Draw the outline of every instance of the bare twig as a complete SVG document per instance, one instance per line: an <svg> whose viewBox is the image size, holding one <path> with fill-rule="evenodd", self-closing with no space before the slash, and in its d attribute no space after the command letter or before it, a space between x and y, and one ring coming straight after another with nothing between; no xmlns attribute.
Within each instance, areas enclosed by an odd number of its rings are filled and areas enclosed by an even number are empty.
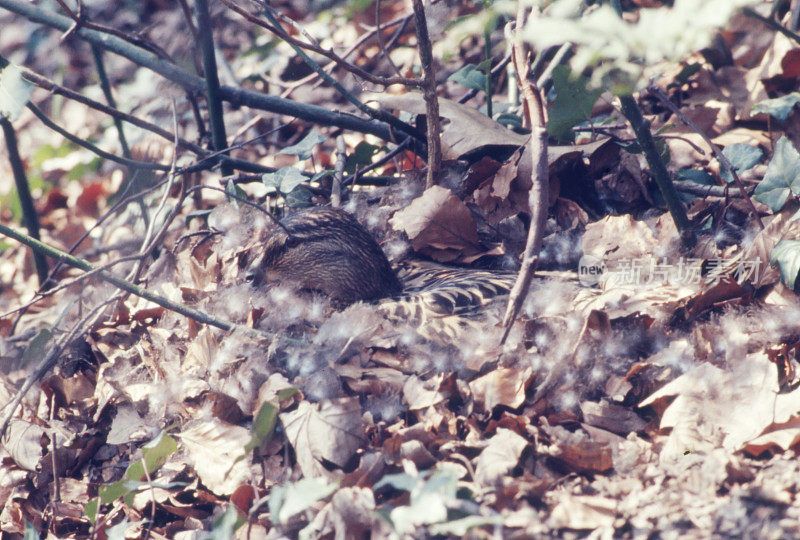
<svg viewBox="0 0 800 540"><path fill-rule="evenodd" d="M331 204L334 208L341 206L342 187L342 183L346 161L346 148L344 139L342 135L339 135L336 140L337 150L337 156L331 190Z"/></svg>
<svg viewBox="0 0 800 540"><path fill-rule="evenodd" d="M85 28L112 35L137 46L141 47L166 60L172 61L171 57L161 48L151 41L144 39L140 36L133 36L126 33L115 28L95 23L87 20L83 12L81 3L77 14L70 9L63 0L55 0L73 21L73 24L67 29L62 37L62 41L74 34L81 28Z"/></svg>
<svg viewBox="0 0 800 540"><path fill-rule="evenodd" d="M424 74L422 87L426 106L427 138L428 146L428 163L426 181L426 189L436 185L440 174L442 155L441 148L439 110L438 99L436 90L435 67L433 62L432 49L422 0L412 0L416 28L417 32L419 52Z"/></svg>
<svg viewBox="0 0 800 540"><path fill-rule="evenodd" d="M38 215L32 199L24 164L19 153L16 132L10 120L0 115L0 126L4 135L9 163L11 167L22 212L23 221L27 230L32 237L38 239L40 238L39 221ZM33 256L40 288L48 288L50 284L48 277L48 264L46 258L41 254L34 251Z"/></svg>
<svg viewBox="0 0 800 540"><path fill-rule="evenodd" d="M197 14L199 47L202 55L207 102L209 111L209 122L211 127L212 141L214 150L221 151L228 147L223 113L222 98L220 94L220 86L215 55L213 36L213 29L210 19L208 0L195 0ZM227 176L233 172L230 166L222 163L222 173Z"/></svg>
<svg viewBox="0 0 800 540"><path fill-rule="evenodd" d="M382 4L381 0L377 0L375 3L375 10L376 26L378 29L376 36L381 54L388 62L398 76L402 76L398 67L395 63L384 43L381 26L381 14Z"/></svg>
<svg viewBox="0 0 800 540"><path fill-rule="evenodd" d="M791 39L797 43L800 43L800 34L788 29L778 22L760 14L752 8L747 7L742 9L742 13L748 17L753 18L761 22L767 26Z"/></svg>
<svg viewBox="0 0 800 540"><path fill-rule="evenodd" d="M44 299L60 291L71 287L96 275L101 272L109 270L116 265L141 259L138 253L134 255L125 256L105 264L97 267L93 270L84 273L68 281L63 281L52 288L45 291L40 291L29 301L22 305L0 314L0 319L28 309L32 306Z"/></svg>
<svg viewBox="0 0 800 540"><path fill-rule="evenodd" d="M100 278L123 290L152 302L169 310L174 311L201 323L211 325L229 332L238 326L233 323L212 317L200 311L164 298L125 280L117 277L107 272L98 272ZM90 271L95 269L93 265L82 259L75 257L23 234L7 226L0 224L0 233L21 243L46 254L51 257L85 271Z"/></svg>
<svg viewBox="0 0 800 540"><path fill-rule="evenodd" d="M532 171L531 186L528 197L528 203L531 219L520 271L512 288L503 321L504 331L500 344L504 344L526 297L532 281L542 243L543 233L547 215L549 194L547 190L549 186L547 152L546 110L541 92L529 79L529 61L524 49L521 32L525 19L525 8L520 4L516 18L516 27L513 43L514 62L519 83L523 94L526 116L530 122L532 135L529 144L532 163Z"/></svg>
<svg viewBox="0 0 800 540"><path fill-rule="evenodd" d="M734 182L742 197L747 202L754 218L762 230L766 229L751 199L747 193L744 185L738 175L736 168L724 154L699 127L699 126L680 111L661 90L652 85L648 87L649 93L655 97L683 122L694 130L710 147L718 161L731 172Z"/></svg>
<svg viewBox="0 0 800 540"><path fill-rule="evenodd" d="M105 68L105 64L103 60L103 53L101 49L95 45L90 46L94 60L101 88L108 104L110 108L117 109L116 101L113 96L111 85ZM125 136L122 122L119 117L113 117L114 123L117 130L121 149L123 156L128 159L132 159L132 157L128 143Z"/></svg>
<svg viewBox="0 0 800 540"><path fill-rule="evenodd" d="M685 245L693 245L695 241L695 236L683 205L673 183L665 164L657 147L651 129L650 122L645 119L639 106L633 95L621 95L619 98L621 111L630 124L641 147L653 178L659 189L666 205Z"/></svg>
<svg viewBox="0 0 800 540"><path fill-rule="evenodd" d="M275 32L291 46L299 57L310 67L315 71L329 84L334 88L346 99L364 114L380 121L384 122L397 129L408 133L417 132L416 128L401 121L396 117L380 109L375 109L368 107L329 74L317 63L308 56L296 41L281 28L274 14L275 10L269 6L265 6L264 14L276 28Z"/></svg>
<svg viewBox="0 0 800 540"><path fill-rule="evenodd" d="M382 77L374 75L345 60L331 50L325 49L313 43L307 43L296 39L283 30L276 22L268 24L229 0L220 0L229 8L239 14L250 22L268 30L278 36L289 44L315 53L325 57L332 61L338 66L369 82L382 85L402 84L409 86L415 86L419 84L419 79L400 77ZM267 4L262 3L266 13L280 16L279 12Z"/></svg>
<svg viewBox="0 0 800 540"><path fill-rule="evenodd" d="M729 185L722 186L718 185L705 185L689 181L674 181L673 183L678 191L702 197L707 197L742 198L741 193L735 191L731 193ZM752 192L753 188L748 188L748 192Z"/></svg>
<svg viewBox="0 0 800 540"><path fill-rule="evenodd" d="M405 15L388 22L382 27L377 27L368 31L363 35L349 48L340 56L344 61L362 45L383 29L389 28L393 26L400 25L396 32L398 36L414 15ZM298 88L316 80L320 77L318 73L314 72L299 80L290 85L286 85L286 89L281 95L281 97L287 97ZM327 72L331 72L337 65L337 61L331 61L323 68ZM391 40L386 46L387 49L391 49L394 40Z"/></svg>
<svg viewBox="0 0 800 540"><path fill-rule="evenodd" d="M240 88L224 85L219 88L221 97L235 106L244 106L302 118L308 121L373 134L387 141L398 140L397 130L418 140L423 140L416 130L407 125L393 129L384 122L364 119L342 112L329 110L319 106L298 103L293 101ZM117 37L83 27L76 30L75 35L86 41L127 58L138 65L148 68L192 92L198 93L204 91L204 80L158 57L152 53L129 43ZM65 31L72 27L73 20L23 0L0 0L0 7L22 16L33 22L41 23L60 30Z"/></svg>
<svg viewBox="0 0 800 540"><path fill-rule="evenodd" d="M89 314L74 325L69 332L53 345L39 364L28 376L18 391L0 412L0 439L2 439L6 429L17 408L25 395L33 386L38 381L53 367L64 350L79 336L84 334L87 328L91 326L114 299L113 298L103 302L91 310Z"/></svg>
<svg viewBox="0 0 800 540"><path fill-rule="evenodd" d="M148 225L139 252L139 256L136 264L127 277L127 281L137 283L144 268L145 262L150 256L154 249L160 244L170 225L181 209L186 196L186 184L184 176L181 176L180 185L180 192L176 202L157 233L153 233L159 215L164 207L174 184L177 153L177 141L174 141L172 168L169 175L169 179L164 188L164 192L158 207L154 213L153 218ZM172 103L173 123L173 130L177 134L177 114L174 99ZM120 295L119 308L126 299L130 293Z"/></svg>
<svg viewBox="0 0 800 540"><path fill-rule="evenodd" d="M54 94L61 95L104 113L115 119L122 120L166 139L172 141L175 135L154 124L109 106L86 97L79 93L58 84L32 71L28 68L22 68L22 76L30 82ZM198 155L204 155L209 153L200 146L179 137L179 147L187 149Z"/></svg>
<svg viewBox="0 0 800 540"><path fill-rule="evenodd" d="M393 150L389 152L382 158L358 171L359 176L363 179L363 174L379 167L388 162L409 147L412 142L412 138L407 137ZM355 175L351 175L343 179L343 185L348 185L354 182Z"/></svg>
<svg viewBox="0 0 800 540"><path fill-rule="evenodd" d="M48 118L46 114L34 104L28 102L27 107L45 126L58 133L69 141L90 151L103 158L135 169L156 170L165 171L169 170L169 166L163 165L158 163L137 161L117 156L101 149L95 145L67 131Z"/></svg>

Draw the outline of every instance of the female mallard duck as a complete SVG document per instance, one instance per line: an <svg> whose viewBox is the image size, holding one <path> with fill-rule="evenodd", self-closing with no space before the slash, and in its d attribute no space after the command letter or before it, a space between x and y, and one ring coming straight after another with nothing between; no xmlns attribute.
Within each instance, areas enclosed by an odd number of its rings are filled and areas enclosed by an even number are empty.
<svg viewBox="0 0 800 540"><path fill-rule="evenodd" d="M275 226L265 241L263 253L251 264L247 274L248 280L257 285L265 281L291 282L303 289L320 292L330 298L334 305L341 308L360 301L377 302L380 310L391 318L408 321L424 330L429 325L457 328L480 313L482 307L500 297L508 294L515 280L514 273L451 268L425 262L405 262L393 268L374 238L352 215L340 209L320 207L293 213ZM431 333L442 334L440 327Z"/></svg>

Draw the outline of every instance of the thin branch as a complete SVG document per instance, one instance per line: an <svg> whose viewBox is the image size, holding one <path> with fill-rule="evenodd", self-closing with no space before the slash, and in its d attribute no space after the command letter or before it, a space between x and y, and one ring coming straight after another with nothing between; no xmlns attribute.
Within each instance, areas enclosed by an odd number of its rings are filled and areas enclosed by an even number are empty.
<svg viewBox="0 0 800 540"><path fill-rule="evenodd" d="M676 190L662 158L655 143L650 127L650 123L644 119L638 104L632 95L620 96L621 112L627 119L631 126L642 149L654 180L657 184L674 222L682 237L684 244L690 245L694 243L694 235L684 207Z"/></svg>
<svg viewBox="0 0 800 540"><path fill-rule="evenodd" d="M19 153L16 132L10 120L0 115L0 125L4 135L9 162L14 178L16 189L22 212L23 221L31 237L40 239L39 219L30 191L24 164ZM40 288L48 288L50 284L48 277L48 264L46 258L40 253L32 251Z"/></svg>
<svg viewBox="0 0 800 540"><path fill-rule="evenodd" d="M426 188L430 188L437 184L440 175L442 156L441 148L439 108L436 86L435 67L433 62L432 49L422 0L412 0L418 43L419 52L424 74L422 87L426 106L427 140L428 144L428 162L426 180Z"/></svg>
<svg viewBox="0 0 800 540"><path fill-rule="evenodd" d="M206 96L209 112L209 122L211 127L212 141L214 150L221 151L227 148L227 139L224 121L222 102L220 94L220 86L215 55L213 36L213 28L211 23L208 4L208 0L195 0L198 24L198 38L200 42L200 49L202 56L205 82ZM226 176L232 174L231 166L222 164L222 173Z"/></svg>
<svg viewBox="0 0 800 540"><path fill-rule="evenodd" d="M396 117L383 110L368 107L329 74L318 64L314 61L304 52L300 46L295 44L290 36L279 27L279 24L274 15L275 10L269 6L265 6L264 14L276 28L280 28L277 34L287 41L301 59L361 112L377 120L382 121L397 129L408 132L417 132L416 128L401 121Z"/></svg>
<svg viewBox="0 0 800 540"><path fill-rule="evenodd" d="M117 156L101 149L95 145L84 140L70 133L48 118L46 114L34 104L28 103L27 108L46 126L71 142L88 150L105 159L136 169L167 171L169 170L169 166L157 163L137 161Z"/></svg>
<svg viewBox="0 0 800 540"><path fill-rule="evenodd" d="M672 181L678 191L701 197L741 198L743 198L740 192L732 191L729 185L719 186L721 185L705 185L690 181ZM754 188L749 188L748 191L751 192Z"/></svg>
<svg viewBox="0 0 800 540"><path fill-rule="evenodd" d="M200 311L164 298L125 280L117 277L107 272L102 271L97 274L100 278L125 291L150 301L160 306L183 315L203 324L206 324L228 331L240 327L234 323L212 317ZM91 271L96 268L86 261L66 253L32 238L0 223L0 233L38 251L43 253L52 258L85 271Z"/></svg>
<svg viewBox="0 0 800 540"><path fill-rule="evenodd" d="M742 9L742 13L748 17L758 20L770 28L784 35L797 43L800 43L800 34L799 34L788 29L778 22L772 19L763 16L753 9L747 7Z"/></svg>
<svg viewBox="0 0 800 540"><path fill-rule="evenodd" d="M62 41L67 38L76 33L78 29L85 28L112 35L133 45L141 47L166 60L173 61L167 52L151 41L144 39L140 36L133 36L126 33L115 28L95 23L86 19L85 15L80 10L77 15L69 8L63 0L55 0L59 5L73 21L73 22L62 37Z"/></svg>
<svg viewBox="0 0 800 540"><path fill-rule="evenodd" d="M101 88L108 104L111 109L117 109L116 101L113 96L111 85L109 81L102 55L102 50L95 45L90 45L91 50L95 64ZM120 118L114 116L113 120L117 131L121 149L123 156L128 159L132 159L132 155L124 131L123 125Z"/></svg>
<svg viewBox="0 0 800 540"><path fill-rule="evenodd" d="M375 9L376 27L377 29L376 36L379 48L381 51L381 56L385 58L398 76L402 76L400 71L389 53L389 51L385 45L383 38L381 26L381 14L382 4L381 0L377 0L375 3Z"/></svg>
<svg viewBox="0 0 800 540"><path fill-rule="evenodd" d="M363 35L349 48L340 57L345 60L362 45L370 39L380 31L380 27L375 27ZM286 89L280 96L286 98L298 88L304 85L312 82L320 78L318 73L314 72L290 85L284 85ZM385 24L382 28L388 28L400 24L398 31L401 31L414 15L407 15L395 19ZM331 61L323 68L327 72L331 72L337 65L336 61ZM282 82L280 81L270 82L274 84ZM387 48L391 48L391 44L387 44Z"/></svg>
<svg viewBox="0 0 800 540"><path fill-rule="evenodd" d="M420 83L419 79L402 77L382 77L374 75L347 61L331 50L325 49L316 44L303 42L291 36L281 28L277 21L268 24L229 0L220 0L227 6L250 22L268 30L285 41L290 45L295 46L326 57L340 67L369 82L386 86L394 84L402 84L408 86L415 86ZM279 12L267 4L262 2L266 12L285 19Z"/></svg>
<svg viewBox="0 0 800 540"><path fill-rule="evenodd" d="M53 367L64 350L79 336L84 334L87 329L114 299L113 298L103 302L91 310L88 315L76 323L65 336L52 346L36 368L31 372L15 395L0 412L0 441L3 437L8 425L21 401L34 384L43 377Z"/></svg>
<svg viewBox="0 0 800 540"><path fill-rule="evenodd" d="M336 154L335 173L333 177L331 189L331 205L335 208L341 207L343 176L346 163L346 147L344 139L342 135L339 135L336 140Z"/></svg>
<svg viewBox="0 0 800 540"><path fill-rule="evenodd" d="M54 294L95 276L101 272L109 270L119 264L134 261L140 259L139 253L132 255L124 256L97 267L93 270L84 273L72 279L60 282L52 288L45 291L40 291L30 300L24 304L0 314L0 319L4 318L19 312L23 312L44 299Z"/></svg>
<svg viewBox="0 0 800 540"><path fill-rule="evenodd" d="M751 199L747 193L745 187L738 174L736 168L724 154L717 145L713 143L709 137L694 122L681 112L679 108L673 103L669 99L661 90L652 85L648 87L648 92L655 97L684 123L691 128L708 144L718 161L731 172L734 182L742 197L747 202L751 212L761 229L764 231L765 227Z"/></svg>
<svg viewBox="0 0 800 540"><path fill-rule="evenodd" d="M504 344L527 296L538 262L547 215L549 198L549 187L547 150L548 144L546 125L547 121L546 111L541 90L530 81L529 55L525 51L521 34L525 19L526 8L520 3L516 17L516 28L513 40L513 57L518 80L523 96L524 109L531 126L531 138L529 143L532 165L531 187L528 196L528 203L531 220L519 274L511 290L503 321L504 331L500 341L501 346Z"/></svg>
<svg viewBox="0 0 800 540"><path fill-rule="evenodd" d="M408 137L400 143L395 149L387 153L384 157L360 170L359 171L359 176L363 182L364 179L363 174L373 170L387 163L410 146L412 141L410 137ZM350 185L354 180L356 175L351 175L343 178L343 185Z"/></svg>
<svg viewBox="0 0 800 540"><path fill-rule="evenodd" d="M365 120L346 113L331 111L323 107L298 103L290 100L224 85L220 89L220 95L234 106L244 106L305 119L310 122L342 128L375 135L386 141L393 141L398 139L393 129L384 122L373 120ZM122 56L141 66L148 68L192 92L199 93L204 91L204 82L201 78L159 58L153 53L130 44L120 38L87 28L83 27L76 30L75 35L86 41ZM72 20L22 0L0 0L0 6L32 21L65 31L72 27ZM421 140L415 130L400 130Z"/></svg>
<svg viewBox="0 0 800 540"><path fill-rule="evenodd" d="M34 72L26 67L22 67L22 74L23 78L41 88L54 94L63 96L106 114L117 120L122 120L170 141L174 139L175 135L154 124L84 96L77 92L62 86ZM208 154L207 150L183 138L178 138L179 146L199 155Z"/></svg>

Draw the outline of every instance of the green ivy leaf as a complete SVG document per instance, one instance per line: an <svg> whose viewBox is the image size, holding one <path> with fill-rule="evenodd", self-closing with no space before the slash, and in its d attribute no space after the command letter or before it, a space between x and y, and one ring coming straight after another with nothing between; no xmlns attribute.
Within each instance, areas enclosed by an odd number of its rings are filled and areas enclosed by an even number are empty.
<svg viewBox="0 0 800 540"><path fill-rule="evenodd" d="M302 140L295 144L287 147L279 151L280 154L291 155L297 156L300 160L304 160L310 158L315 146L327 140L327 137L318 134L318 132L313 128Z"/></svg>
<svg viewBox="0 0 800 540"><path fill-rule="evenodd" d="M373 145L362 140L355 148L352 154L346 157L345 171L349 174L353 174L357 167L362 168L367 165L371 164L373 156L383 148L381 146Z"/></svg>
<svg viewBox="0 0 800 540"><path fill-rule="evenodd" d="M688 181L703 185L715 185L713 177L706 171L690 169L682 169L676 172L676 179L681 180Z"/></svg>
<svg viewBox="0 0 800 540"><path fill-rule="evenodd" d="M239 208L240 204L240 201L236 197L247 199L247 195L245 191L234 182L230 179L226 184L225 189L225 193L235 195L235 197L227 197L228 201L235 207L233 208Z"/></svg>
<svg viewBox="0 0 800 540"><path fill-rule="evenodd" d="M312 206L313 193L307 187L300 185L302 186L298 186L289 193L285 195L285 202L288 207L295 208L306 208Z"/></svg>
<svg viewBox="0 0 800 540"><path fill-rule="evenodd" d="M481 91L486 88L487 75L479 69L479 67L472 64L467 64L449 77L448 80L455 82L471 89Z"/></svg>
<svg viewBox="0 0 800 540"><path fill-rule="evenodd" d="M800 282L797 278L800 271L800 240L781 240L772 250L770 254L770 265L778 267L783 283L797 293Z"/></svg>
<svg viewBox="0 0 800 540"><path fill-rule="evenodd" d="M28 346L23 353L22 364L24 366L34 363L38 364L44 356L47 349L47 346L51 339L53 334L52 330L49 328L42 328L37 334L29 343Z"/></svg>
<svg viewBox="0 0 800 540"><path fill-rule="evenodd" d="M284 196L290 193L299 185L307 180L305 176L296 168L290 166L284 167L272 173L266 173L262 175L262 181L266 186L275 188Z"/></svg>
<svg viewBox="0 0 800 540"><path fill-rule="evenodd" d="M779 211L785 204L790 194L800 194L800 154L786 137L782 136L776 143L774 154L768 166L764 177L755 189L753 198L767 205L775 212Z"/></svg>
<svg viewBox="0 0 800 540"><path fill-rule="evenodd" d="M305 510L318 501L327 497L336 490L337 484L329 483L327 479L319 477L320 478L305 478L293 483L273 487L269 496L268 504L270 512L270 519L275 523L285 524L293 516Z"/></svg>
<svg viewBox="0 0 800 540"><path fill-rule="evenodd" d="M755 113L765 113L782 122L786 121L794 108L800 101L800 92L793 92L777 98L765 100L755 104L751 110Z"/></svg>
<svg viewBox="0 0 800 540"><path fill-rule="evenodd" d="M763 155L763 151L759 147L754 147L744 143L736 143L726 146L723 150L723 154L731 163L736 168L737 174L747 170L758 164ZM720 173L721 177L728 183L734 182L734 178L732 172L725 166L721 164Z"/></svg>
<svg viewBox="0 0 800 540"><path fill-rule="evenodd" d="M587 88L588 78L581 76L575 76L567 66L559 65L553 71L553 83L556 97L549 109L549 118L547 129L550 135L562 141L574 141L574 135L572 127L590 119L593 106L601 94L601 90L591 90Z"/></svg>

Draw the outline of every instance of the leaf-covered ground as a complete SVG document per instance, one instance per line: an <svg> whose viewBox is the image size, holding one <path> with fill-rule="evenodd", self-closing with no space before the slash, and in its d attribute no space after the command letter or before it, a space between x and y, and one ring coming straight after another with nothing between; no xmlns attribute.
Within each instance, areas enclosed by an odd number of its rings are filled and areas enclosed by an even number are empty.
<svg viewBox="0 0 800 540"><path fill-rule="evenodd" d="M647 66L652 88L636 94L697 231L695 244L685 245L664 205L636 140L612 97L560 64L542 78L548 97L550 202L539 269L520 317L501 347L503 301L488 304L477 323L440 329L436 321L398 320L364 302L337 311L326 298L281 286L252 288L243 275L271 223L264 214L227 195L232 193L276 210L330 203L338 160L343 166L342 206L372 232L393 264L414 259L500 272L517 269L526 238L531 170L520 110L509 103L506 40L500 23L490 34L494 118L486 116L486 39L469 22L486 20L488 10L471 3L426 6L438 72L444 167L437 186L425 189L425 160L408 144L254 107L225 105L224 115L231 155L257 171L228 176L208 161L208 107L204 98L114 54L102 54L117 108L167 130L163 137L125 122L126 151L111 117L39 83L30 100L66 131L113 154L178 170L176 175L114 163L50 130L27 108L12 122L41 225L42 241L137 282L152 293L238 326L230 332L198 322L132 294L117 298L118 287L66 265L54 272L59 285L41 297L31 251L8 238L0 241L0 404L8 404L26 379L72 329L77 336L16 408L0 447L0 530L8 536L189 538L211 530L221 537L584 537L794 537L800 535L798 342L797 264L798 124L800 41L745 14L735 15L709 47L674 63ZM320 5L316 2L279 2L284 28L301 41L312 37L373 77L420 76L414 21L404 3ZM319 81L291 47L227 4L268 22L254 4L228 2L210 5L220 80L230 85L336 111L356 111L337 90ZM66 35L10 11L0 1L0 56L64 87L106 104L91 49L80 35ZM88 21L122 31L172 65L196 74L200 44L179 5L83 2ZM330 66L333 76L349 92L424 128L425 102L419 94ZM24 230L6 146L0 149L0 224ZM793 13L755 2L755 13L790 28ZM621 2L628 24L662 2ZM709 142L735 167L741 187ZM377 23L392 25L375 37Z"/></svg>

